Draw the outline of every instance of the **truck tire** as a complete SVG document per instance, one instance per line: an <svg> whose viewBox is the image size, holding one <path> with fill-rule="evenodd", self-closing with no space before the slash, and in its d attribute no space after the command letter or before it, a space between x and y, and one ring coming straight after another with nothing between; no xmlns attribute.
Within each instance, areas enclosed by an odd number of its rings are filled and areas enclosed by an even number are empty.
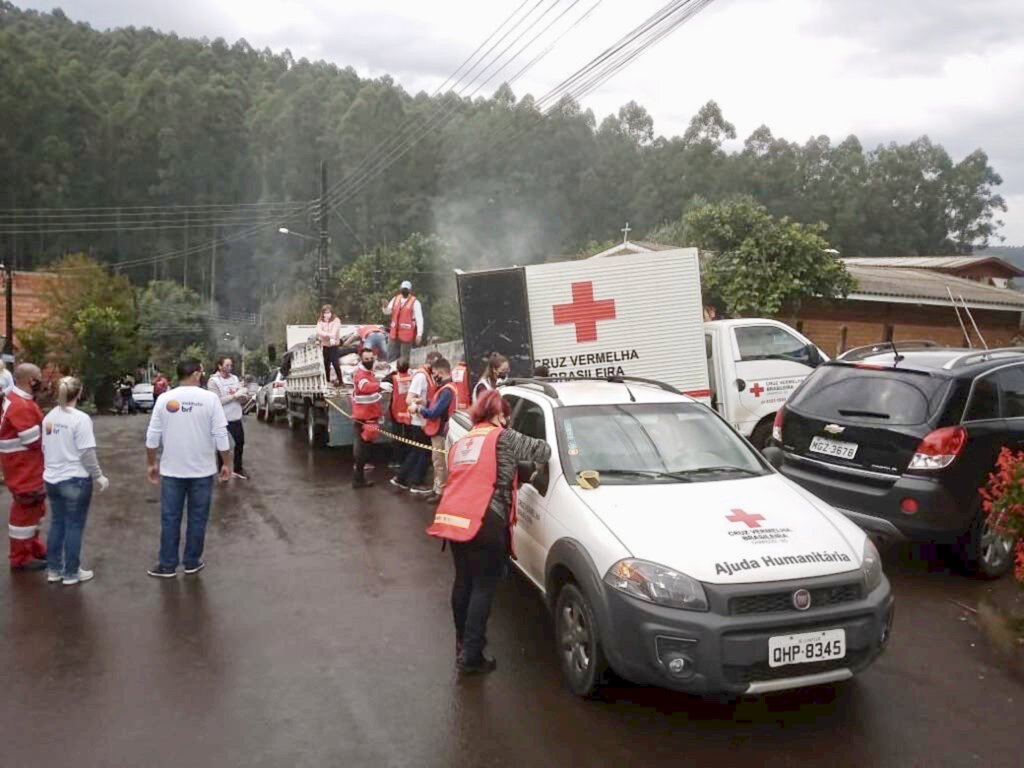
<svg viewBox="0 0 1024 768"><path fill-rule="evenodd" d="M774 414L771 414L760 421L751 433L749 440L754 447L759 451L763 451L770 443L774 421Z"/></svg>
<svg viewBox="0 0 1024 768"><path fill-rule="evenodd" d="M962 569L968 575L987 580L999 579L1014 567L1014 541L1007 539L1000 539L987 523L986 516L979 501L974 502L975 516L971 528L957 541L957 551Z"/></svg>
<svg viewBox="0 0 1024 768"><path fill-rule="evenodd" d="M322 447L325 443L324 435L325 431L323 425L317 423L315 410L311 405L307 405L305 414L306 420L307 436L307 443L310 448L315 448Z"/></svg>
<svg viewBox="0 0 1024 768"><path fill-rule="evenodd" d="M589 600L581 589L573 581L567 581L558 593L555 606L555 635L560 666L564 677L570 689L575 695L586 698L593 696L602 683L607 664L601 645L595 614Z"/></svg>

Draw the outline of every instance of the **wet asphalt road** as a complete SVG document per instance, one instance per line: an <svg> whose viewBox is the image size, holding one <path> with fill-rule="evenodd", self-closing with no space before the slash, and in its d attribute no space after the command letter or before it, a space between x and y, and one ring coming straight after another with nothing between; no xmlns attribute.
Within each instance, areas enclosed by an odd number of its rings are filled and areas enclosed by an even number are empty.
<svg viewBox="0 0 1024 768"><path fill-rule="evenodd" d="M207 568L201 575L160 582L144 575L156 558L159 492L144 479L143 417L99 418L100 457L113 487L94 502L82 557L96 580L76 588L47 585L41 574L6 574L0 578L0 645L4 658L0 704L1 765L146 766L551 766L692 765L739 766L1021 766L1024 687L1004 675L959 601L973 606L984 587L937 566L911 563L903 550L886 558L898 600L895 634L886 655L851 684L726 703L710 702L656 689L615 683L596 701L578 701L561 686L547 613L531 586L515 575L500 589L488 634L500 668L488 678L459 681L454 672L449 608L450 557L423 534L430 507L381 486L351 497L347 462L338 451L308 452L300 436L247 419L247 464L253 478L217 492L207 542Z"/></svg>

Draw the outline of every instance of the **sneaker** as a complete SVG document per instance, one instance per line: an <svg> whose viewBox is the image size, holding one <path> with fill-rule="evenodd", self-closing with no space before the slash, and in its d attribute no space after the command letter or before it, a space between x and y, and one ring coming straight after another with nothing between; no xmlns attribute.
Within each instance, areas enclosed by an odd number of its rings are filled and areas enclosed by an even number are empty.
<svg viewBox="0 0 1024 768"><path fill-rule="evenodd" d="M68 586L75 585L81 582L85 582L91 580L94 576L94 572L86 569L79 568L77 574L73 576L63 578L63 585Z"/></svg>
<svg viewBox="0 0 1024 768"><path fill-rule="evenodd" d="M177 574L177 570L175 569L164 568L163 566L157 565L147 571L148 575L157 578L175 578Z"/></svg>
<svg viewBox="0 0 1024 768"><path fill-rule="evenodd" d="M495 671L497 667L497 663L495 659L482 655L479 661L474 663L467 663L464 659L460 658L457 665L460 673L468 675L472 675L481 674L485 675Z"/></svg>
<svg viewBox="0 0 1024 768"><path fill-rule="evenodd" d="M201 561L199 563L193 566L184 566L184 573L188 575L196 574L204 568L205 568L205 562Z"/></svg>
<svg viewBox="0 0 1024 768"><path fill-rule="evenodd" d="M404 490L410 490L410 486L407 485L399 480L398 475L390 479L390 484L395 487Z"/></svg>
<svg viewBox="0 0 1024 768"><path fill-rule="evenodd" d="M63 581L63 575L61 571L55 571L47 570L47 583L55 583Z"/></svg>
<svg viewBox="0 0 1024 768"><path fill-rule="evenodd" d="M243 480L248 480L249 478L247 474L243 471L240 472L235 470L232 474L233 478Z"/></svg>
<svg viewBox="0 0 1024 768"><path fill-rule="evenodd" d="M409 490L412 494L419 495L425 495L432 494L433 490L432 486L420 485L414 485L409 488Z"/></svg>

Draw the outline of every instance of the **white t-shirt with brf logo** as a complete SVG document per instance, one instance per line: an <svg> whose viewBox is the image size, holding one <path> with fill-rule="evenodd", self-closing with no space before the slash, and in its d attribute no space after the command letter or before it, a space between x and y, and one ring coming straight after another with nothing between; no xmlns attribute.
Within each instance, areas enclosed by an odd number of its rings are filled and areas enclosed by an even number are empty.
<svg viewBox="0 0 1024 768"><path fill-rule="evenodd" d="M83 412L74 408L63 408L58 406L50 411L44 419L42 430L42 443L45 465L43 478L46 483L55 484L74 478L87 478L91 476L82 463L81 458L83 452L96 446L92 422L89 416Z"/></svg>
<svg viewBox="0 0 1024 768"><path fill-rule="evenodd" d="M160 475L176 478L201 478L217 474L216 451L228 451L230 446L224 410L217 395L210 391L196 386L180 386L160 395L154 406L146 438L146 446L150 449L164 448L160 459Z"/></svg>

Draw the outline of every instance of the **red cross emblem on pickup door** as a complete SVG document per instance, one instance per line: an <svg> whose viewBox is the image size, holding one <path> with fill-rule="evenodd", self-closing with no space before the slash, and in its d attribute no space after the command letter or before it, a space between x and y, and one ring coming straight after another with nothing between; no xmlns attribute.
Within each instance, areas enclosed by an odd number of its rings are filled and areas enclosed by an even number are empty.
<svg viewBox="0 0 1024 768"><path fill-rule="evenodd" d="M598 340L597 325L599 320L616 319L616 304L614 299L595 300L592 281L572 283L571 288L573 302L569 304L558 304L553 306L553 319L555 325L568 324L575 324L577 342L590 342Z"/></svg>
<svg viewBox="0 0 1024 768"><path fill-rule="evenodd" d="M756 397L754 398L759 398L760 396L765 390L759 383L755 383L753 387L751 387L749 391Z"/></svg>

